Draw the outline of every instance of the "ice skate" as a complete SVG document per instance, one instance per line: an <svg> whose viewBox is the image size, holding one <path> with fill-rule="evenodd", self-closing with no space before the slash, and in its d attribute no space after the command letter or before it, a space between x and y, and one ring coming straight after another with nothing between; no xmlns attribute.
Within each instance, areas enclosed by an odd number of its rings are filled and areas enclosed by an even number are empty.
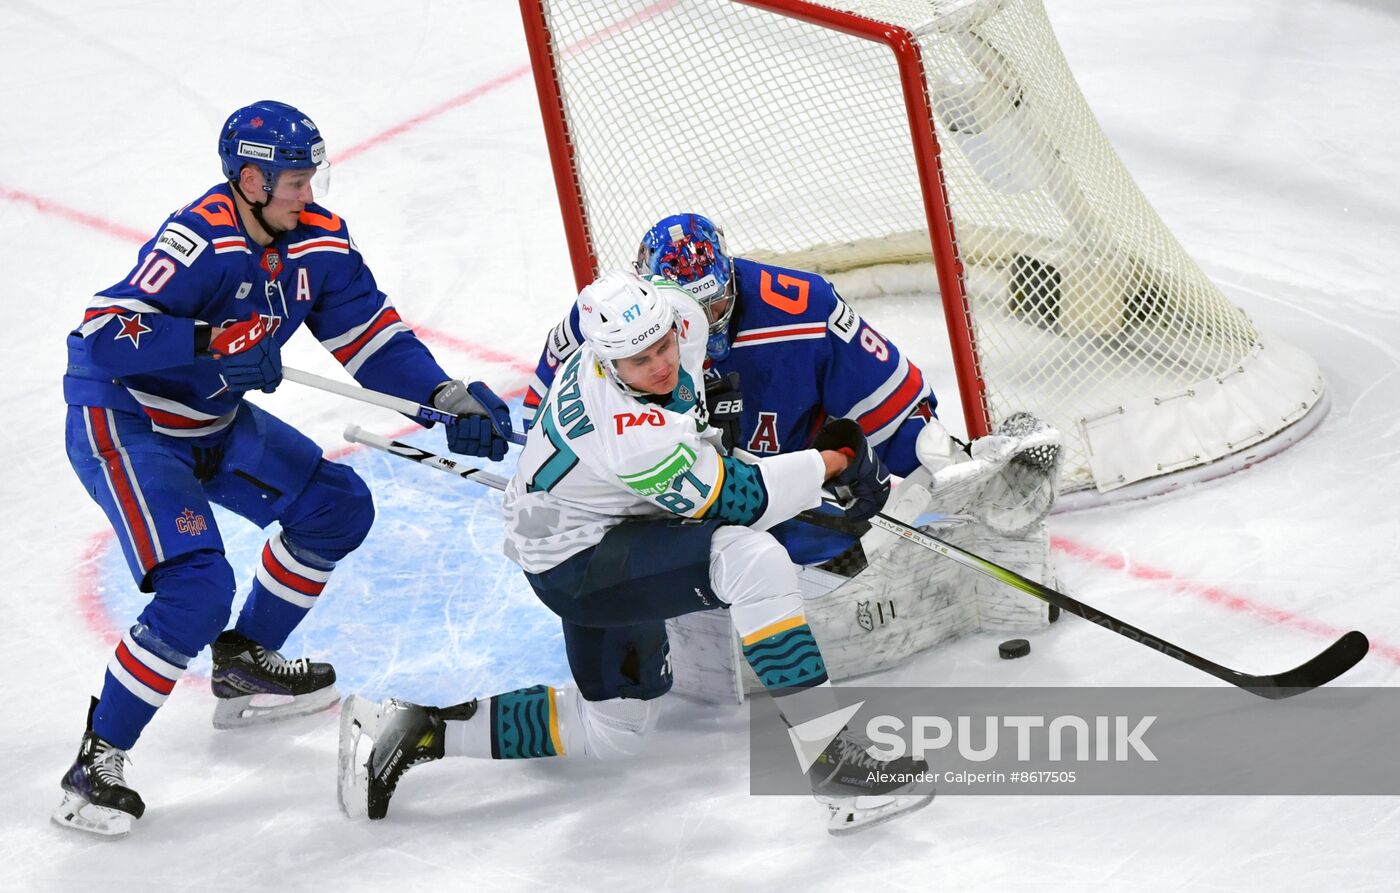
<svg viewBox="0 0 1400 893"><path fill-rule="evenodd" d="M77 758L60 782L65 796L50 818L57 825L109 838L122 838L130 832L133 821L143 815L145 807L139 795L125 784L124 774L127 752L113 746L92 731L92 715L98 700L93 698L90 705L86 729Z"/></svg>
<svg viewBox="0 0 1400 893"><path fill-rule="evenodd" d="M288 661L278 651L266 649L232 629L221 634L212 645L213 663L211 687L217 701L213 722L215 729L230 729L260 724L312 713L328 708L339 700L339 695L334 685L335 673L331 664L310 662L306 657Z"/></svg>
<svg viewBox="0 0 1400 893"><path fill-rule="evenodd" d="M367 814L370 819L384 819L398 782L408 769L420 763L441 759L444 755L444 719L467 720L475 714L477 705L475 700L447 708L426 707L395 699L377 703L352 695L343 708L340 730L338 796L342 812L353 819ZM372 742L367 752L360 748L361 741L367 738Z"/></svg>
<svg viewBox="0 0 1400 893"><path fill-rule="evenodd" d="M847 729L836 736L816 759L808 773L816 799L828 809L828 832L834 835L848 834L885 822L927 806L934 797L927 762L903 756L886 762L868 754L869 744Z"/></svg>

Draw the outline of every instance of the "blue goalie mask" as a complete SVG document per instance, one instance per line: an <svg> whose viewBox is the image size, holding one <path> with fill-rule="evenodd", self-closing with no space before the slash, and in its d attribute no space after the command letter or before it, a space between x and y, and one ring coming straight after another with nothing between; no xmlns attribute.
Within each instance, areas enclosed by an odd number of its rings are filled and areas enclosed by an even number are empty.
<svg viewBox="0 0 1400 893"><path fill-rule="evenodd" d="M636 266L641 273L662 276L678 283L688 290L704 308L710 323L707 352L713 359L725 359L730 349L728 329L734 306L734 283L732 262L725 248L722 231L709 219L697 214L688 213L669 216L657 222L642 238Z"/></svg>
<svg viewBox="0 0 1400 893"><path fill-rule="evenodd" d="M252 164L264 174L263 190L271 196L278 197L279 176L283 171L304 170L316 171L311 180L313 197L320 198L329 188L329 163L326 158L325 144L318 128L310 118L292 106L284 103L264 100L239 109L228 118L220 132L218 147L224 173L227 179L236 182L243 167Z"/></svg>

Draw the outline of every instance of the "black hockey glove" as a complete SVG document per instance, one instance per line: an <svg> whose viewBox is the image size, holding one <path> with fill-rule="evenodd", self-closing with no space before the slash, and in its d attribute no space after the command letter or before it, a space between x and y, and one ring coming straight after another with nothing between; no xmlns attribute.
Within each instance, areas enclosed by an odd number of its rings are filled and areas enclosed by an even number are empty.
<svg viewBox="0 0 1400 893"><path fill-rule="evenodd" d="M866 439L858 423L849 419L837 419L828 423L818 434L813 445L813 449L839 451L847 455L849 463L845 470L830 479L829 484L849 489L853 501L845 508L847 517L856 520L867 520L884 507L890 492L890 474Z"/></svg>
<svg viewBox="0 0 1400 893"><path fill-rule="evenodd" d="M707 381L705 394L709 425L721 430L724 448L727 453L732 451L736 445L742 444L743 396L739 389L740 377L739 372L730 372L724 377Z"/></svg>

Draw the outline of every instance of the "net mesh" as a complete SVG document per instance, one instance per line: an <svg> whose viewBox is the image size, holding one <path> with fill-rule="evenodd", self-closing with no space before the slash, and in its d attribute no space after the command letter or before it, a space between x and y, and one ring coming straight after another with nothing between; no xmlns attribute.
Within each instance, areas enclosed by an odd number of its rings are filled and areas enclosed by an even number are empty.
<svg viewBox="0 0 1400 893"><path fill-rule="evenodd" d="M1110 411L1129 398L1187 387L1238 366L1260 340L1250 321L1209 282L1155 214L1105 138L1073 79L1039 0L850 0L841 8L909 30L920 47L965 289L967 318L982 376L988 427L1030 409L1064 433L1062 491L1093 483L1080 420ZM891 50L876 43L728 0L673 0L597 3L587 0L542 0L576 166L578 191L600 269L631 264L640 234L657 219L680 210L701 210L723 225L733 253L830 274L874 263L956 263L932 255L905 100Z"/></svg>

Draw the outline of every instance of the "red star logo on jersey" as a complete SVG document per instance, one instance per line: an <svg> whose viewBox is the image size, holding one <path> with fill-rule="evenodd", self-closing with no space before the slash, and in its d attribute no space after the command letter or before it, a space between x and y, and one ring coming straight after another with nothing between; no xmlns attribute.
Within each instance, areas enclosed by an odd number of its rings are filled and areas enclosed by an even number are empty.
<svg viewBox="0 0 1400 893"><path fill-rule="evenodd" d="M124 316L118 315L117 318L121 325L121 330L116 334L115 339L120 340L124 338L129 340L134 348L139 349L139 342L141 335L152 331L151 327L145 325L142 321L139 313L134 313L130 316Z"/></svg>

